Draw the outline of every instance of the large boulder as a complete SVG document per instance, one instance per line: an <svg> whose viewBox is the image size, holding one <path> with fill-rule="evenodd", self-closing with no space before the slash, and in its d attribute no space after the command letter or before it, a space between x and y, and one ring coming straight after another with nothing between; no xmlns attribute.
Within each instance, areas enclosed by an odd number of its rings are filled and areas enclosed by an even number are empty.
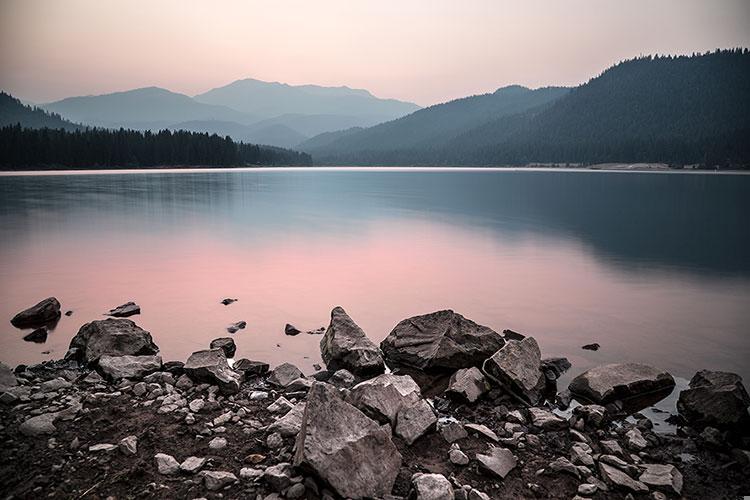
<svg viewBox="0 0 750 500"><path fill-rule="evenodd" d="M122 356L127 355L137 356L146 355L153 355L159 353L159 348L153 341L150 333L137 326L133 321L126 319L106 319L93 321L82 326L76 335L71 341L66 359L72 358L87 363L96 363L102 355Z"/></svg>
<svg viewBox="0 0 750 500"><path fill-rule="evenodd" d="M304 401L296 404L293 408L282 417L268 427L267 431L270 433L278 433L283 437L292 437L297 435L301 428L306 404Z"/></svg>
<svg viewBox="0 0 750 500"><path fill-rule="evenodd" d="M635 363L618 363L598 366L590 369L574 378L569 385L569 390L574 394L599 404L607 404L614 401L637 397L652 393L671 390L675 384L674 379L669 373L648 365Z"/></svg>
<svg viewBox="0 0 750 500"><path fill-rule="evenodd" d="M357 375L363 376L384 373L384 362L379 348L368 338L364 332L348 315L342 307L336 307L332 310L330 323L326 332L320 342L320 348L323 360L330 371L335 371L339 369L345 369Z"/></svg>
<svg viewBox="0 0 750 500"><path fill-rule="evenodd" d="M541 353L536 340L532 337L526 337L520 341L509 341L500 349L484 362L483 367L484 373L512 393L531 405L535 405L541 401L545 385L545 379L541 369Z"/></svg>
<svg viewBox="0 0 750 500"><path fill-rule="evenodd" d="M11 320L11 324L18 328L25 328L42 326L49 323L52 323L60 319L61 315L59 301L54 297L50 297L41 301L35 305L24 310L15 315Z"/></svg>
<svg viewBox="0 0 750 500"><path fill-rule="evenodd" d="M473 366L480 366L485 359L489 357L505 344L502 336L488 327L476 324L451 310L444 310L424 315L412 317L398 323L381 345L386 361L394 365L405 365L423 370L438 371L452 371Z"/></svg>
<svg viewBox="0 0 750 500"><path fill-rule="evenodd" d="M398 413L404 406L408 406L422 398L420 388L410 376L404 375L383 374L362 382L354 386L349 393L348 401L362 411L371 418L383 423L390 423L395 425Z"/></svg>
<svg viewBox="0 0 750 500"><path fill-rule="evenodd" d="M150 373L160 370L162 366L162 358L157 355L135 356L113 356L104 354L100 357L98 364L100 371L111 379L116 380L124 378L135 379L139 379Z"/></svg>
<svg viewBox="0 0 750 500"><path fill-rule="evenodd" d="M184 371L193 381L214 384L218 385L222 393L227 394L233 394L238 392L243 378L241 374L231 369L228 364L224 351L220 349L211 349L194 352L188 359L184 366Z"/></svg>
<svg viewBox="0 0 750 500"><path fill-rule="evenodd" d="M471 367L456 371L451 377L446 392L448 396L474 403L484 394L489 390L489 385L483 373L476 367Z"/></svg>
<svg viewBox="0 0 750 500"><path fill-rule="evenodd" d="M334 387L321 382L315 382L309 392L301 429L297 437L294 465L314 472L342 497L356 499L385 496L390 494L401 465L402 457L391 440L389 432L352 405L344 401Z"/></svg>
<svg viewBox="0 0 750 500"><path fill-rule="evenodd" d="M431 405L425 399L419 399L402 407L399 411L396 417L394 432L397 436L401 437L407 444L411 445L421 436L434 429L437 423L437 417Z"/></svg>
<svg viewBox="0 0 750 500"><path fill-rule="evenodd" d="M210 345L210 349L221 349L224 351L226 358L232 358L236 352L236 345L233 339L228 337L218 338L211 341Z"/></svg>
<svg viewBox="0 0 750 500"><path fill-rule="evenodd" d="M739 375L733 373L702 370L694 375L690 382L689 389L681 391L677 404L678 412L691 424L700 427L707 426L722 428L730 428L750 421L748 410L750 403L750 398Z"/></svg>

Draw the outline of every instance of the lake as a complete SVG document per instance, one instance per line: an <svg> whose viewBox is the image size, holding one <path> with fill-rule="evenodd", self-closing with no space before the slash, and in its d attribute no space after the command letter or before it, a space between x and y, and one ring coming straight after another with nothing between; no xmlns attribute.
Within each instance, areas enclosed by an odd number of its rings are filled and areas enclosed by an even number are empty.
<svg viewBox="0 0 750 500"><path fill-rule="evenodd" d="M499 331L508 328L536 337L545 356L567 356L574 365L566 379L596 364L621 360L651 363L687 379L700 368L734 371L750 378L750 224L750 175L576 171L412 169L241 169L0 176L0 318L0 360L11 366L62 357L78 327L130 299L141 305L142 314L130 318L151 332L165 360L185 360L192 351L207 348L211 339L227 335L226 325L243 319L249 326L233 335L238 347L237 357L297 364L308 374L320 360L318 335L285 336L286 322L306 331L327 325L332 306L341 305L374 341L381 341L402 318L448 308ZM9 321L15 313L53 294L72 315L63 317L44 344L27 343ZM579 347L592 341L601 344L599 352L585 351ZM227 296L240 299L228 307L219 302Z"/></svg>

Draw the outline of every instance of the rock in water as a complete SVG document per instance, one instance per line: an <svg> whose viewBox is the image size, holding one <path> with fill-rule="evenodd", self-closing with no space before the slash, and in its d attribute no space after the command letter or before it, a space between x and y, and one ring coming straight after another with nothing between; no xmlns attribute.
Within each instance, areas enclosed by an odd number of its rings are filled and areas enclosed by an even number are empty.
<svg viewBox="0 0 750 500"><path fill-rule="evenodd" d="M100 371L114 381L122 378L139 379L148 374L160 370L162 365L162 359L159 355L147 356L113 356L104 354L100 357L98 364Z"/></svg>
<svg viewBox="0 0 750 500"><path fill-rule="evenodd" d="M343 308L336 306L331 313L331 320L327 330L320 342L320 348L323 360L330 371L335 371L339 369L346 369L357 375L371 375L384 373L384 362L379 348L368 338L364 332L347 314Z"/></svg>
<svg viewBox="0 0 750 500"><path fill-rule="evenodd" d="M66 359L71 358L87 363L96 363L102 355L107 354L114 356L132 355L137 356L158 354L159 348L153 341L150 333L137 326L133 321L126 319L108 319L93 321L82 326L76 335L71 341Z"/></svg>
<svg viewBox="0 0 750 500"><path fill-rule="evenodd" d="M356 499L368 497L383 497L390 494L401 465L402 458L387 432L358 409L343 400L335 387L321 382L315 382L309 392L301 429L297 437L294 465L313 471L341 496Z"/></svg>
<svg viewBox="0 0 750 500"><path fill-rule="evenodd" d="M295 336L301 333L301 331L294 326L290 324L287 323L285 326L285 334L289 336Z"/></svg>
<svg viewBox="0 0 750 500"><path fill-rule="evenodd" d="M412 476L412 489L417 500L454 500L454 492L451 483L441 474L433 474L417 473Z"/></svg>
<svg viewBox="0 0 750 500"><path fill-rule="evenodd" d="M232 358L236 351L236 345L233 339L227 337L225 338L218 338L211 341L210 345L210 349L219 349L223 350L226 357L228 358Z"/></svg>
<svg viewBox="0 0 750 500"><path fill-rule="evenodd" d="M479 398L489 390L489 385L484 375L479 368L474 367L457 370L450 378L449 385L446 391L447 394L472 403L476 402Z"/></svg>
<svg viewBox="0 0 750 500"><path fill-rule="evenodd" d="M477 366L503 346L505 342L500 334L485 326L479 325L450 310L445 310L406 319L398 323L381 345L386 360L394 365L404 365L424 370L448 371Z"/></svg>
<svg viewBox="0 0 750 500"><path fill-rule="evenodd" d="M229 325L226 330L230 333L235 333L240 330L246 328L247 324L245 321L240 321Z"/></svg>
<svg viewBox="0 0 750 500"><path fill-rule="evenodd" d="M50 297L41 301L35 305L16 314L11 320L11 324L18 328L25 328L41 326L59 320L61 316L59 301L54 297Z"/></svg>
<svg viewBox="0 0 750 500"><path fill-rule="evenodd" d="M488 454L477 454L476 458L480 465L485 469L503 479L516 466L517 460L511 451L507 449L498 447L491 447L491 448Z"/></svg>
<svg viewBox="0 0 750 500"><path fill-rule="evenodd" d="M539 347L534 337L527 337L520 341L509 341L483 363L483 370L487 375L496 380L505 388L528 403L534 405L540 402L545 385L545 380L541 370L541 355Z"/></svg>
<svg viewBox="0 0 750 500"><path fill-rule="evenodd" d="M592 344L587 344L582 346L581 348L584 350L597 351L600 349L600 344L596 343L590 343Z"/></svg>
<svg viewBox="0 0 750 500"><path fill-rule="evenodd" d="M140 314L141 311L139 305L131 301L110 310L106 315L114 317L128 317L133 315Z"/></svg>
<svg viewBox="0 0 750 500"><path fill-rule="evenodd" d="M237 301L239 299L233 298L224 298L221 302L222 304L226 306L231 304Z"/></svg>
<svg viewBox="0 0 750 500"><path fill-rule="evenodd" d="M286 387L298 378L304 377L304 374L294 365L290 363L283 363L272 370L268 378L268 382L274 385L282 387Z"/></svg>
<svg viewBox="0 0 750 500"><path fill-rule="evenodd" d="M561 357L556 357L554 358L546 358L541 361L541 369L546 378L550 381L556 380L571 367L571 363L567 358Z"/></svg>
<svg viewBox="0 0 750 500"><path fill-rule="evenodd" d="M42 327L35 330L23 337L24 342L25 341L37 343L43 343L47 341L48 332L46 328Z"/></svg>
<svg viewBox="0 0 750 500"><path fill-rule="evenodd" d="M222 393L227 394L233 394L239 391L242 380L242 375L229 367L224 351L220 349L213 349L194 352L188 359L184 367L184 371L193 381L214 384L218 385Z"/></svg>
<svg viewBox="0 0 750 500"><path fill-rule="evenodd" d="M702 370L694 375L689 384L689 389L681 391L677 404L677 408L680 414L690 423L699 427L708 426L723 428L730 428L750 420L748 413L750 398L739 375L733 373Z"/></svg>
<svg viewBox="0 0 750 500"><path fill-rule="evenodd" d="M619 399L626 399L661 391L670 391L675 385L673 377L668 373L648 365L632 363L602 365L592 368L581 374L570 382L569 389L573 394L578 395L599 404L606 404Z"/></svg>

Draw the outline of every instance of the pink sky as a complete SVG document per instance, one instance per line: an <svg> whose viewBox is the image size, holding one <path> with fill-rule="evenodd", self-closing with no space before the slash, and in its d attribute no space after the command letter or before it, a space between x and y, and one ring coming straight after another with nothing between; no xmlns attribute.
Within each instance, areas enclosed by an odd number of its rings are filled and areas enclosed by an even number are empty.
<svg viewBox="0 0 750 500"><path fill-rule="evenodd" d="M564 1L434 0L229 1L81 0L55 1L29 0L0 0L0 88L25 99L41 103L72 95L96 94L154 85L191 95L246 77L297 84L345 85L371 90L376 96L397 98L427 105L516 83L529 86L574 85L585 81L619 60L641 54L690 52L750 45L750 3L745 0L708 1L700 0L568 0Z"/></svg>

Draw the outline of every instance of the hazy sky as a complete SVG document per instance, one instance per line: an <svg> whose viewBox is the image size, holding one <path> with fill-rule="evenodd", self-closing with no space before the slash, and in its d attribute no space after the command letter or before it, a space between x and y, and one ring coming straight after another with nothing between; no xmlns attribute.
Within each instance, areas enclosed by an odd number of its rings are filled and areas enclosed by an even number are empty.
<svg viewBox="0 0 750 500"><path fill-rule="evenodd" d="M461 0L201 1L177 0L0 0L0 88L31 101L43 102L73 95L96 94L154 85L191 95L246 77L297 84L310 83L365 88L382 97L393 97L426 105L515 83L533 87L580 84L623 58L652 53L686 53L739 46L750 47L750 0L562 0L540 1Z"/></svg>

